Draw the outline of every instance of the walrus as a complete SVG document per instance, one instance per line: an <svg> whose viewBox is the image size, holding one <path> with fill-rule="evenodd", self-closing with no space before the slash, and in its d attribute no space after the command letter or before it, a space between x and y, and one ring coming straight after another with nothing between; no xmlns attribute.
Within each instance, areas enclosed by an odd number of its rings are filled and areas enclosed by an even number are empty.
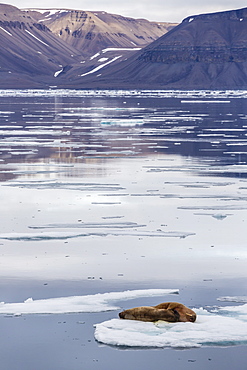
<svg viewBox="0 0 247 370"><path fill-rule="evenodd" d="M154 322L160 320L171 322L196 322L196 313L184 305L180 303L174 302L167 302L152 306L145 306L137 307L123 311L118 314L121 319L136 320L150 322Z"/></svg>

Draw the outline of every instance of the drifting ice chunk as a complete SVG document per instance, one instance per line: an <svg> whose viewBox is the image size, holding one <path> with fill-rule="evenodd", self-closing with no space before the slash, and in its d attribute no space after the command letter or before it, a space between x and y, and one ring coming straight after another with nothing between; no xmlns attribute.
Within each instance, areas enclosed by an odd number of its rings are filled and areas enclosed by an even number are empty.
<svg viewBox="0 0 247 370"><path fill-rule="evenodd" d="M118 346L141 347L182 347L187 348L213 345L220 346L225 346L235 344L247 344L247 309L242 311L240 316L237 309L233 317L225 316L221 314L214 314L202 309L193 309L197 314L197 320L194 324L189 322L183 323L168 323L163 321L159 321L155 323L126 320L114 319L95 325L95 337L98 341L106 344Z"/></svg>
<svg viewBox="0 0 247 370"><path fill-rule="evenodd" d="M230 302L247 303L247 296L237 296L233 297L228 296L224 297L220 297L216 299L219 301L228 302Z"/></svg>
<svg viewBox="0 0 247 370"><path fill-rule="evenodd" d="M119 300L126 300L145 297L160 296L171 294L177 294L179 289L147 289L145 290L130 290L119 292L114 292L99 294L82 296L78 296L55 298L38 300L28 299L22 303L14 303L6 304L2 302L0 306L0 313L9 314L14 314L18 313L25 314L47 314L68 313L91 312L101 312L120 309L118 307L112 304Z"/></svg>
<svg viewBox="0 0 247 370"><path fill-rule="evenodd" d="M65 240L69 239L85 237L94 236L116 236L149 237L163 237L168 238L166 237L179 238L184 238L195 235L194 233L184 232L177 232L173 231L169 232L156 231L137 231L133 230L129 231L117 231L111 230L107 231L95 232L86 230L83 232L57 232L25 233L16 233L0 234L0 239L12 241L36 241L59 240Z"/></svg>

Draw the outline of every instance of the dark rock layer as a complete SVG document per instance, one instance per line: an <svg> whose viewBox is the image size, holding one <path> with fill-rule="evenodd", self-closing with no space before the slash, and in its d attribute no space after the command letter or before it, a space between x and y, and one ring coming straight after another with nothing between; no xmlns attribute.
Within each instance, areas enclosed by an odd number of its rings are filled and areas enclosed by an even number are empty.
<svg viewBox="0 0 247 370"><path fill-rule="evenodd" d="M247 8L236 10L188 17L182 23L126 61L114 66L106 67L100 78L94 79L90 76L90 85L100 87L141 88L151 88L208 89L224 89L228 88L235 89L247 89ZM81 79L79 83L83 87L85 81ZM89 80L87 76L87 85Z"/></svg>

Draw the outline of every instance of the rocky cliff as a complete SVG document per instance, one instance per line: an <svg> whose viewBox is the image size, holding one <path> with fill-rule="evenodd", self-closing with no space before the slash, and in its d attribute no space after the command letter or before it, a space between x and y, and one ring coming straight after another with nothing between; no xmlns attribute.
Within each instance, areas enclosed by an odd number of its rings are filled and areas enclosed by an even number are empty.
<svg viewBox="0 0 247 370"><path fill-rule="evenodd" d="M22 11L12 6L0 4L0 40L2 48L0 54L0 88L13 87L44 87L55 86L65 88L90 88L173 89L247 89L247 8L217 13L197 15L186 18L183 22L150 44L140 49L140 45L146 45L149 39L155 37L152 30L157 30L157 24L151 26L143 20L135 20L101 12L89 12L65 10L46 10L42 12L35 10Z"/></svg>
<svg viewBox="0 0 247 370"><path fill-rule="evenodd" d="M41 24L46 26L56 35L80 51L84 56L91 55L108 47L129 48L146 46L173 28L176 24L160 22L153 22L143 19L134 19L104 12L92 12L80 10L61 9L59 10L54 9L38 10L30 10L26 11Z"/></svg>
<svg viewBox="0 0 247 370"><path fill-rule="evenodd" d="M0 58L0 88L6 88L10 87L14 88L37 87L47 86L51 83L57 71L61 70L62 66L69 66L81 59L77 50L67 44L62 40L58 40L56 36L44 25L40 24L31 16L15 7L8 5L0 4L0 41L1 45Z"/></svg>
<svg viewBox="0 0 247 370"><path fill-rule="evenodd" d="M21 10L16 7L5 4L0 4L0 41L1 45L0 58L0 88L22 88L33 87L46 88L50 86L61 86L70 81L70 75L75 80L82 75L87 74L88 70L97 68L99 63L109 59L104 55L99 61L94 58L95 54L107 48L112 48L111 57L113 61L118 60L114 50L118 53L118 49L122 50L121 57L127 57L129 49L133 51L140 46L146 45L165 33L172 25L132 19L110 14L103 12L88 12L72 10Z"/></svg>
<svg viewBox="0 0 247 370"><path fill-rule="evenodd" d="M127 60L114 66L109 74L110 67L106 68L101 77L93 81L91 75L91 84L96 86L115 86L130 88L136 87L141 88L157 88L206 89L247 88L247 8L237 10L187 17L182 23L160 38ZM81 87L84 82L81 78Z"/></svg>

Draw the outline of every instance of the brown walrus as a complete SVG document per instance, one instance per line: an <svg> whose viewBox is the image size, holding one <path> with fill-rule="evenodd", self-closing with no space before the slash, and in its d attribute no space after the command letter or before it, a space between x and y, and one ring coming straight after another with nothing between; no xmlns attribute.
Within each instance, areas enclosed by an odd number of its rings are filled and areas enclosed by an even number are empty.
<svg viewBox="0 0 247 370"><path fill-rule="evenodd" d="M121 319L145 321L152 322L160 320L171 322L196 322L196 313L184 305L180 303L174 302L165 302L167 303L162 303L156 306L146 306L138 307L126 310L118 314Z"/></svg>

